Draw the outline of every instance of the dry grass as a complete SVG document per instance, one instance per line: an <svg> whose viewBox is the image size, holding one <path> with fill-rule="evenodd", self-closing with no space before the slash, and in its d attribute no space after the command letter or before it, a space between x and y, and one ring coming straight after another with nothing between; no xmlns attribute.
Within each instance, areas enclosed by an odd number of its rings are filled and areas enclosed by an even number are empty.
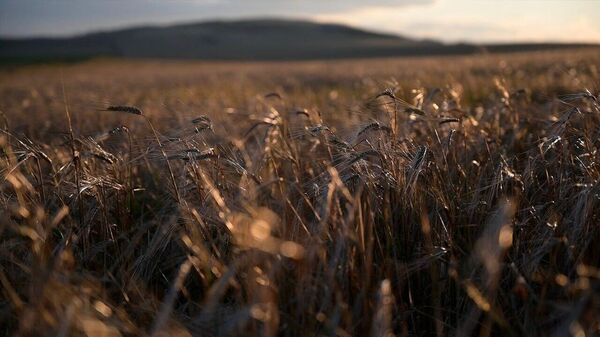
<svg viewBox="0 0 600 337"><path fill-rule="evenodd" d="M0 250L0 323L2 335L87 336L408 336L593 335L599 333L600 241L600 134L599 77L600 55L597 50L451 58L255 64L99 61L67 66L33 66L0 72L1 121Z"/></svg>

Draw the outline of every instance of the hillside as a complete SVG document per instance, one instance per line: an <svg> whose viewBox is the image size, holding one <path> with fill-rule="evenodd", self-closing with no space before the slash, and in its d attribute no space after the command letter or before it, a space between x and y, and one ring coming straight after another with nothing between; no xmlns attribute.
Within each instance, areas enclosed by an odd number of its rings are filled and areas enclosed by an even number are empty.
<svg viewBox="0 0 600 337"><path fill-rule="evenodd" d="M306 21L297 21L264 19L262 20L215 21L167 26L145 26L62 38L0 39L0 60L7 61L24 60L77 59L101 56L134 58L201 59L238 60L277 60L376 57L412 55L470 53L480 50L481 46L463 44L455 45L447 45L429 40L417 40L395 35L370 32L338 24L323 24ZM498 51L527 50L559 47L563 45L504 45L502 46L487 46L487 50Z"/></svg>
<svg viewBox="0 0 600 337"><path fill-rule="evenodd" d="M371 54L390 53L402 48L412 47L435 46L437 43L415 41L402 37L368 32L341 25L321 24L299 21L267 20L230 21L217 21L161 27L146 26L106 32L93 33L80 36L64 38L6 39L0 41L0 58L37 58L41 57L58 58L105 56L154 58L209 59L269 59L320 58L350 56L354 53L361 55L365 53Z"/></svg>

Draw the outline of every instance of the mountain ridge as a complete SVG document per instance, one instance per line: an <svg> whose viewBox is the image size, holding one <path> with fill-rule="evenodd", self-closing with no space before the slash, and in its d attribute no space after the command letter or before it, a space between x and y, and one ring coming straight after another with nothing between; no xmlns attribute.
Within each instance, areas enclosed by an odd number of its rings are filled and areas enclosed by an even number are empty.
<svg viewBox="0 0 600 337"><path fill-rule="evenodd" d="M532 50L591 45L585 44L505 44L501 45L447 44L432 40L420 40L394 34L374 32L340 24L315 22L311 21L267 18L229 21L216 20L165 25L147 25L92 32L66 37L8 38L0 38L0 61L36 59L42 60L105 57L214 60L292 60L406 56L440 54L460 54L478 52L483 48L491 52L501 51Z"/></svg>

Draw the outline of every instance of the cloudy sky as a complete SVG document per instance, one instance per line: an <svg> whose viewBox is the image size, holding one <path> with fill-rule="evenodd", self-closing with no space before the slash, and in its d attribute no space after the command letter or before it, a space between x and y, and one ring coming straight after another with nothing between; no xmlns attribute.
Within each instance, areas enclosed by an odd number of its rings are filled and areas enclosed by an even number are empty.
<svg viewBox="0 0 600 337"><path fill-rule="evenodd" d="M0 0L0 35L13 37L71 35L95 30L146 24L166 24L184 21L262 17L304 18L324 22L336 22L379 31L398 33L413 37L438 39L450 42L463 41L487 42L528 41L600 42L600 0L377 0L373 1L357 0Z"/></svg>

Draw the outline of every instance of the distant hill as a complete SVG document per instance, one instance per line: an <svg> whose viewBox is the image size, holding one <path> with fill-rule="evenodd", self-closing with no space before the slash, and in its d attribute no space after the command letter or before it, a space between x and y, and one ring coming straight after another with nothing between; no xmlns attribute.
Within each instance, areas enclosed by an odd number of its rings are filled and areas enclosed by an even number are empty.
<svg viewBox="0 0 600 337"><path fill-rule="evenodd" d="M133 58L202 59L231 60L285 60L375 57L439 54L450 54L471 53L485 49L492 52L522 50L532 50L565 47L585 46L555 44L501 45L481 46L466 44L448 45L429 40L416 40L396 35L371 32L337 24L323 24L306 21L298 21L267 19L262 20L215 21L167 26L148 26L93 33L78 36L63 38L0 39L0 61L71 59L81 59L101 56Z"/></svg>

